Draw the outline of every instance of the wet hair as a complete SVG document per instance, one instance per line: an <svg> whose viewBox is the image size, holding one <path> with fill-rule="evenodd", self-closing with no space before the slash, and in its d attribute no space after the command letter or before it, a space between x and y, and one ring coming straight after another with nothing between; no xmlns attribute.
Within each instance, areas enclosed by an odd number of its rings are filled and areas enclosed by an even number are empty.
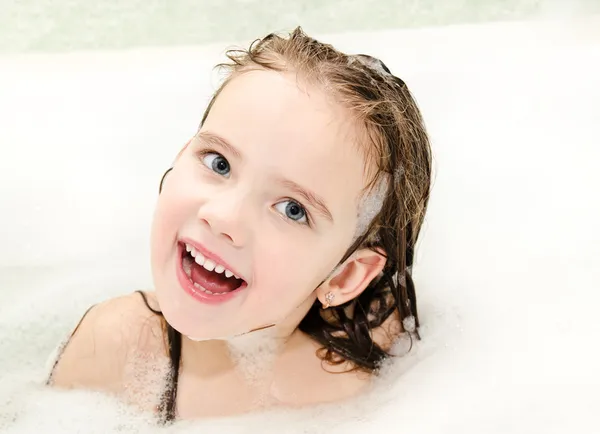
<svg viewBox="0 0 600 434"><path fill-rule="evenodd" d="M392 74L384 63L368 55L348 55L310 37L299 27L288 35L282 36L273 33L253 42L248 50L235 49L227 51L228 62L216 66L227 72L225 78L211 99L201 121L201 128L220 93L233 78L248 71L265 69L285 73L290 72L307 83L318 86L345 108L360 132L354 144L364 156L365 187L357 204L358 218L365 211L373 214L358 232L338 265L347 260L356 250L364 248L383 250L387 259L382 271L359 296L341 305L323 310L317 299L299 325L299 329L323 345L318 355L329 364L351 362L353 368L373 373L391 353L374 341L373 331L393 320L401 324L398 329L419 340L419 321L415 288L411 274L416 244L426 211L430 193L432 157L429 140L419 109L404 81ZM378 191L381 198L374 211L362 209ZM167 332L172 331L167 323Z"/></svg>
<svg viewBox="0 0 600 434"><path fill-rule="evenodd" d="M372 331L382 325L395 314L407 334L418 339L419 321L414 283L411 274L416 244L425 215L430 193L432 158L430 144L421 114L404 81L393 75L383 62L368 55L348 55L310 37L299 27L288 35L282 36L273 33L253 42L248 50L230 49L226 54L230 62L217 65L228 73L209 103L199 127L204 123L218 95L233 78L247 71L261 69L294 73L306 82L320 87L337 102L347 108L362 133L356 140L357 150L364 154L367 181L358 206L365 205L383 183L388 185L377 212L363 230L359 232L339 262L343 263L353 252L361 248L382 249L387 259L383 270L359 296L339 306L331 307L324 311L317 299L299 325L299 329L323 345L320 355L324 361L334 364L350 361L356 368L372 372L390 354L374 342ZM370 210L357 209L359 215Z"/></svg>

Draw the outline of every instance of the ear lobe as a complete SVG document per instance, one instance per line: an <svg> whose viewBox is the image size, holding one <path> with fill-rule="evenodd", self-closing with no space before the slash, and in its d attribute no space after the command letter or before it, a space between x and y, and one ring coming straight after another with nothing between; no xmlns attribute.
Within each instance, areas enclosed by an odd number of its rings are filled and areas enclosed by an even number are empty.
<svg viewBox="0 0 600 434"><path fill-rule="evenodd" d="M369 249L362 249L356 252L340 267L340 271L334 274L332 278L322 286L323 295L327 292L332 292L336 295L335 304L342 304L360 295L369 284L384 268L386 261L386 257L380 249L376 251Z"/></svg>

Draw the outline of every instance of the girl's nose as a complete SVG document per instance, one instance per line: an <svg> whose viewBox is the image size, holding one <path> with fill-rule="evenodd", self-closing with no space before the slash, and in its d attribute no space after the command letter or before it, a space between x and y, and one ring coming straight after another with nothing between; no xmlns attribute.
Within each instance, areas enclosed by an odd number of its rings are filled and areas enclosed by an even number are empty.
<svg viewBox="0 0 600 434"><path fill-rule="evenodd" d="M235 246L242 246L247 242L248 234L248 226L249 222L247 213L244 209L242 201L228 197L220 196L204 203L198 211L198 218L201 224L205 225L213 234L215 237L224 239L227 242Z"/></svg>

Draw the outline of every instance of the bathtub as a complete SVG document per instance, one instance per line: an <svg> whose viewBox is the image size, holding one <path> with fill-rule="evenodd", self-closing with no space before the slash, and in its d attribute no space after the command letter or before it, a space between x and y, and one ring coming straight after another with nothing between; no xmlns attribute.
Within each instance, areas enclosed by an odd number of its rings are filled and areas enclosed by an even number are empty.
<svg viewBox="0 0 600 434"><path fill-rule="evenodd" d="M350 402L295 411L262 413L223 419L175 423L167 432L292 433L402 432L407 433L600 433L600 363L598 306L600 302L600 194L600 15L556 21L518 22L316 36L344 50L378 56L410 87L422 110L431 136L434 155L434 187L415 262L414 275L422 324L422 341L407 355L388 365L371 392ZM83 391L67 392L47 389L43 384L52 352L90 304L138 289L152 289L149 265L149 229L160 176L195 129L218 78L210 68L223 59L224 43L210 46L60 54L5 55L0 57L0 346L0 432L153 432L153 422L103 395Z"/></svg>

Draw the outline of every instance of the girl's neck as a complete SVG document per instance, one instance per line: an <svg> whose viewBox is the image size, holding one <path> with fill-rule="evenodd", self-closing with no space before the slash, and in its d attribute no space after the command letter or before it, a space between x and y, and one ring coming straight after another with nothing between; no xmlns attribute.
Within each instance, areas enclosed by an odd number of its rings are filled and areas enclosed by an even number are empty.
<svg viewBox="0 0 600 434"><path fill-rule="evenodd" d="M310 342L310 338L299 330L298 326L314 302L317 297L312 295L282 321L271 327L266 327L237 336L220 339L201 341L195 341L183 336L182 347L182 354L183 364L189 369L203 375L219 375L224 372L236 372L252 383L259 381L268 381L279 359L287 358L286 354L295 354L299 347L304 346Z"/></svg>
<svg viewBox="0 0 600 434"><path fill-rule="evenodd" d="M255 405L260 407L273 405L282 402L281 390L288 390L287 384L289 375L288 371L290 364L294 364L297 354L302 354L311 345L310 338L297 329L292 333L282 337L277 335L273 329L267 329L255 332L227 340L216 340L197 342L184 338L182 351L183 372L196 378L213 379L232 377L238 379L240 390L250 391ZM284 392L283 396L290 393Z"/></svg>

